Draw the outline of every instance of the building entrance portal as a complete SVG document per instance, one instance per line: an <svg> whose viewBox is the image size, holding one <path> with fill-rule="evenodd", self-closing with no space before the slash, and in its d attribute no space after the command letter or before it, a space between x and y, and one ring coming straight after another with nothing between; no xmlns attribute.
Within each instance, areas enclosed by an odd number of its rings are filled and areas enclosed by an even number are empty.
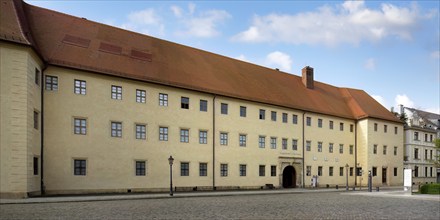
<svg viewBox="0 0 440 220"><path fill-rule="evenodd" d="M284 188L295 188L296 186L296 174L295 170L293 166L288 166L284 168L283 173L283 180L282 184Z"/></svg>

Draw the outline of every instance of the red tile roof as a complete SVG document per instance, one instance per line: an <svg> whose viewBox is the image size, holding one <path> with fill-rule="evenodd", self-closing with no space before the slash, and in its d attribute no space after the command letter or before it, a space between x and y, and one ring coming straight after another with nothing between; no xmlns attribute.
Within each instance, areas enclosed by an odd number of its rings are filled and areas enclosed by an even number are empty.
<svg viewBox="0 0 440 220"><path fill-rule="evenodd" d="M396 117L372 98L364 91L337 87L315 81L314 89L308 89L303 85L300 77L282 72L193 48L102 24L57 12L29 5L19 0L1 0L1 14L0 39L30 45L39 53L47 64L78 69L116 76L188 89L291 108L352 119L359 119L370 117L396 122L400 122Z"/></svg>

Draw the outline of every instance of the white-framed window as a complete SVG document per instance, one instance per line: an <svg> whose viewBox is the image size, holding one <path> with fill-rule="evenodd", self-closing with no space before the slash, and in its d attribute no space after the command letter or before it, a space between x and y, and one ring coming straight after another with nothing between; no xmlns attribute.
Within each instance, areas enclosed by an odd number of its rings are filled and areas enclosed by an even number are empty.
<svg viewBox="0 0 440 220"><path fill-rule="evenodd" d="M85 135L86 135L87 131L87 126L86 119L80 118L74 118L74 134Z"/></svg>
<svg viewBox="0 0 440 220"><path fill-rule="evenodd" d="M84 159L75 159L74 162L74 175L85 176L86 174L87 165L87 161Z"/></svg>
<svg viewBox="0 0 440 220"><path fill-rule="evenodd" d="M189 141L189 129L180 129L180 142L184 143L188 143Z"/></svg>
<svg viewBox="0 0 440 220"><path fill-rule="evenodd" d="M207 144L207 131L199 131L199 143L202 144Z"/></svg>
<svg viewBox="0 0 440 220"><path fill-rule="evenodd" d="M277 139L276 137L271 137L270 139L271 149L276 149L276 145Z"/></svg>
<svg viewBox="0 0 440 220"><path fill-rule="evenodd" d="M294 139L292 139L292 150L296 151L298 148L298 140Z"/></svg>
<svg viewBox="0 0 440 220"><path fill-rule="evenodd" d="M264 109L260 109L259 112L259 119L261 120L265 120L265 110Z"/></svg>
<svg viewBox="0 0 440 220"><path fill-rule="evenodd" d="M322 152L322 142L318 142L318 152Z"/></svg>
<svg viewBox="0 0 440 220"><path fill-rule="evenodd" d="M220 145L224 145L227 146L228 144L228 133L222 132L220 134Z"/></svg>
<svg viewBox="0 0 440 220"><path fill-rule="evenodd" d="M46 75L45 78L45 89L49 91L57 91L58 89L58 77L56 76Z"/></svg>
<svg viewBox="0 0 440 220"><path fill-rule="evenodd" d="M244 134L240 134L239 137L239 146L244 147L246 147L247 137L248 136Z"/></svg>
<svg viewBox="0 0 440 220"><path fill-rule="evenodd" d="M333 120L332 122L330 119L329 124L329 129L333 130L334 126Z"/></svg>
<svg viewBox="0 0 440 220"><path fill-rule="evenodd" d="M228 113L228 104L224 103L221 103L221 114L227 115Z"/></svg>
<svg viewBox="0 0 440 220"><path fill-rule="evenodd" d="M373 145L373 154L377 154L377 145L375 145L377 144Z"/></svg>
<svg viewBox="0 0 440 220"><path fill-rule="evenodd" d="M75 94L86 95L86 81L82 80L75 79L74 82L74 92Z"/></svg>
<svg viewBox="0 0 440 220"><path fill-rule="evenodd" d="M282 148L283 150L287 150L287 144L288 140L285 138L283 138L282 141Z"/></svg>
<svg viewBox="0 0 440 220"><path fill-rule="evenodd" d="M189 109L189 98L187 97L181 97L181 108L184 109Z"/></svg>
<svg viewBox="0 0 440 220"><path fill-rule="evenodd" d="M292 116L292 122L293 124L297 124L298 122L298 116L294 114Z"/></svg>
<svg viewBox="0 0 440 220"><path fill-rule="evenodd" d="M207 163L199 163L199 176L207 176L207 169L208 171L207 167Z"/></svg>
<svg viewBox="0 0 440 220"><path fill-rule="evenodd" d="M111 98L113 99L122 100L122 88L123 87L119 86L112 85L111 88Z"/></svg>
<svg viewBox="0 0 440 220"><path fill-rule="evenodd" d="M306 124L307 126L311 126L312 121L311 117L306 117Z"/></svg>
<svg viewBox="0 0 440 220"><path fill-rule="evenodd" d="M159 127L159 141L168 141L168 127Z"/></svg>
<svg viewBox="0 0 440 220"><path fill-rule="evenodd" d="M344 146L345 145L341 144L339 146L339 153L342 154L343 154L344 150Z"/></svg>
<svg viewBox="0 0 440 220"><path fill-rule="evenodd" d="M282 121L283 123L287 123L288 121L288 114L286 113L282 113Z"/></svg>
<svg viewBox="0 0 440 220"><path fill-rule="evenodd" d="M383 147L383 155L386 155L387 153L387 147L385 144Z"/></svg>
<svg viewBox="0 0 440 220"><path fill-rule="evenodd" d="M318 127L321 128L322 128L323 119L322 121L322 119L318 119Z"/></svg>
<svg viewBox="0 0 440 220"><path fill-rule="evenodd" d="M272 121L276 121L277 119L277 112L275 111L271 111L271 119Z"/></svg>
<svg viewBox="0 0 440 220"><path fill-rule="evenodd" d="M114 137L122 137L122 122L111 122L111 136Z"/></svg>
<svg viewBox="0 0 440 220"><path fill-rule="evenodd" d="M146 176L146 161L135 161L135 175L138 176Z"/></svg>
<svg viewBox="0 0 440 220"><path fill-rule="evenodd" d="M168 94L160 93L159 94L159 106L168 106Z"/></svg>
<svg viewBox="0 0 440 220"><path fill-rule="evenodd" d="M142 124L135 124L136 138L136 139L140 139L145 140L146 138L146 125Z"/></svg>
<svg viewBox="0 0 440 220"><path fill-rule="evenodd" d="M306 176L311 176L311 166L306 166Z"/></svg>
<svg viewBox="0 0 440 220"><path fill-rule="evenodd" d="M333 153L333 143L329 143L329 153Z"/></svg>
<svg viewBox="0 0 440 220"><path fill-rule="evenodd" d="M265 136L259 136L259 148L265 148Z"/></svg>
<svg viewBox="0 0 440 220"><path fill-rule="evenodd" d="M247 165L245 164L240 164L239 167L239 175L242 176L246 176L247 174Z"/></svg>
<svg viewBox="0 0 440 220"><path fill-rule="evenodd" d="M187 162L181 162L180 166L181 170L180 168L181 172L181 176L189 176L189 163Z"/></svg>
<svg viewBox="0 0 440 220"><path fill-rule="evenodd" d="M246 117L247 113L247 108L244 106L240 106L240 117Z"/></svg>
<svg viewBox="0 0 440 220"><path fill-rule="evenodd" d="M220 164L220 176L225 177L229 176L228 175L228 164Z"/></svg>
<svg viewBox="0 0 440 220"><path fill-rule="evenodd" d="M306 151L311 151L311 141L306 141Z"/></svg>
<svg viewBox="0 0 440 220"><path fill-rule="evenodd" d="M207 100L200 100L200 111L207 112L208 107L208 103Z"/></svg>
<svg viewBox="0 0 440 220"><path fill-rule="evenodd" d="M139 103L146 103L146 92L147 91L143 90L136 89L136 102Z"/></svg>
<svg viewBox="0 0 440 220"><path fill-rule="evenodd" d="M259 176L265 176L265 165L259 165Z"/></svg>

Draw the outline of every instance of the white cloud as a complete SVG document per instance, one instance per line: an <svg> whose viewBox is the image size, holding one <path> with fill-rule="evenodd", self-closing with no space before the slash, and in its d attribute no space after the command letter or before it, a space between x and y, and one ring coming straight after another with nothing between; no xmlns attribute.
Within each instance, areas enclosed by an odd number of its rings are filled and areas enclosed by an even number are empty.
<svg viewBox="0 0 440 220"><path fill-rule="evenodd" d="M375 70L376 66L376 63L374 58L370 58L366 60L364 64L364 67L368 70Z"/></svg>
<svg viewBox="0 0 440 220"><path fill-rule="evenodd" d="M265 65L272 66L273 68L277 68L287 72L289 72L291 71L292 61L289 55L279 51L275 51L267 55L265 63L267 64Z"/></svg>
<svg viewBox="0 0 440 220"><path fill-rule="evenodd" d="M158 14L155 9L151 8L148 8L143 10L131 12L127 17L128 21L127 22L120 25L121 28L138 32L146 34L150 34L155 33L153 34L163 35L165 30L165 27L162 21L162 19Z"/></svg>
<svg viewBox="0 0 440 220"><path fill-rule="evenodd" d="M333 7L325 6L313 11L294 14L280 14L274 13L262 16L258 15L254 16L253 21L250 27L234 36L234 40L246 42L283 42L293 44L299 44L322 45L333 46L344 43L357 44L363 41L368 41L375 42L391 36L403 39L411 39L413 34L423 19L431 17L433 13L425 15L419 12L417 5L415 3L407 7L400 7L390 4L382 4L380 9L375 9L367 8L363 1L348 1Z"/></svg>
<svg viewBox="0 0 440 220"><path fill-rule="evenodd" d="M373 98L383 106L384 106L386 109L388 105L387 101L382 96L378 95L372 95Z"/></svg>
<svg viewBox="0 0 440 220"><path fill-rule="evenodd" d="M395 98L395 107L398 107L400 105L404 105L402 106L413 108L415 106L413 101L405 94L401 94L403 95L398 94Z"/></svg>
<svg viewBox="0 0 440 220"><path fill-rule="evenodd" d="M200 12L197 14L195 14L196 10L196 5L191 2L188 6L188 11L186 12L176 6L172 6L174 7L173 11L176 16L176 11L180 11L177 13L181 18L179 21L183 24L184 28L176 33L181 36L208 37L213 37L218 35L221 33L217 29L218 26L231 17L229 13L223 10L209 10ZM185 16L181 16L185 13Z"/></svg>
<svg viewBox="0 0 440 220"><path fill-rule="evenodd" d="M179 7L174 5L170 7L171 10L175 16L179 18L180 17L182 16L182 9Z"/></svg>
<svg viewBox="0 0 440 220"><path fill-rule="evenodd" d="M234 58L242 61L249 62L245 56L246 55L241 54L238 56Z"/></svg>
<svg viewBox="0 0 440 220"><path fill-rule="evenodd" d="M436 51L431 52L430 56L431 56L432 59L440 59L440 51L438 50Z"/></svg>
<svg viewBox="0 0 440 220"><path fill-rule="evenodd" d="M160 22L160 18L159 17L156 13L154 9L150 8L149 9L145 9L141 11L138 11L130 13L128 16L129 21L133 23L148 25L152 25L156 24Z"/></svg>

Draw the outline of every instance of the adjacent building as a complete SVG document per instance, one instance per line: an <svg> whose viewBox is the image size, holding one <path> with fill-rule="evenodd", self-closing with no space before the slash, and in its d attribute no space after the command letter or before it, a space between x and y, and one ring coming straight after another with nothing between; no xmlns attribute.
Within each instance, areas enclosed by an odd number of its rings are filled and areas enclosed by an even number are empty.
<svg viewBox="0 0 440 220"><path fill-rule="evenodd" d="M1 182L0 193L2 197L25 197L30 195L86 193L164 191L169 189L170 166L167 158L173 157L173 183L177 190L203 190L311 187L359 186L367 184L367 170L372 172L374 186L397 186L403 183L403 123L362 90L337 87L314 80L314 69L306 66L298 76L204 51L30 5L18 0L1 0L0 47L1 120L0 139L0 168Z"/></svg>

